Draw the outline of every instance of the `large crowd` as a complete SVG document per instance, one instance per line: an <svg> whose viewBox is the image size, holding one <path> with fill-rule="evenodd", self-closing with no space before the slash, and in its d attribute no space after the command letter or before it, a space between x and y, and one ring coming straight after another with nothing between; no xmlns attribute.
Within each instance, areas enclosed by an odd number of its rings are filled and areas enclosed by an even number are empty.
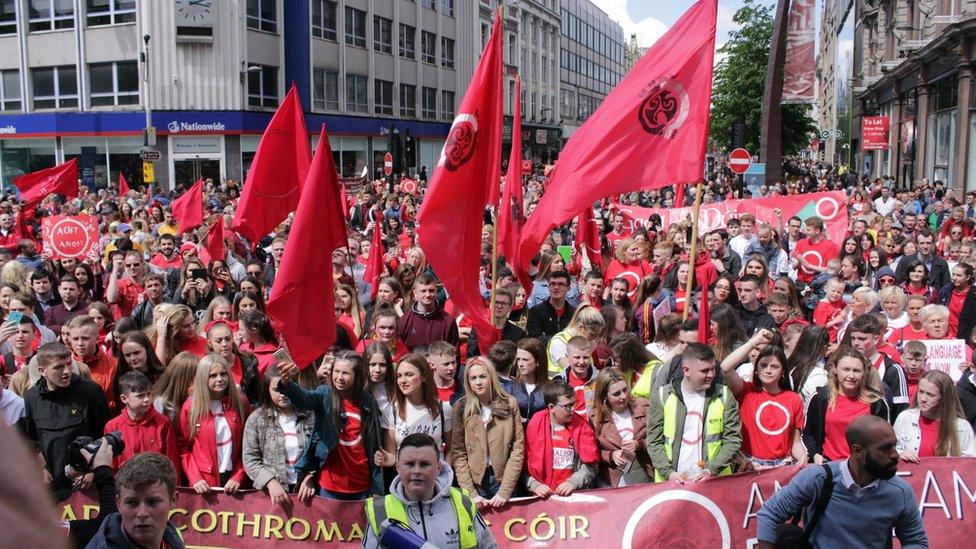
<svg viewBox="0 0 976 549"><path fill-rule="evenodd" d="M501 340L484 350L472 325L454 306L416 242L416 217L423 190L408 194L397 181L348 182L348 246L332 255L336 310L336 344L312 365L293 364L264 308L287 246L290 220L259 242L248 242L229 229L241 188L234 181L206 182L204 200L209 221L227 226L225 258L210 258L201 245L207 230L181 231L168 207L174 195L85 191L68 202L52 195L33 211L24 211L10 195L0 204L0 359L4 373L0 415L33 443L44 476L60 499L92 484L96 476L70 468L69 446L77 437L119 433L125 449L114 458L115 469L142 452L157 452L171 459L179 484L200 493L257 488L282 505L291 497L355 500L402 489L392 470L402 442L418 432L434 439L444 462L436 486L461 486L479 508L501 508L514 496L566 496L580 490L667 481L694 482L748 470L845 460L851 455L845 432L858 416L876 416L894 427L900 459L909 462L932 456L976 456L976 369L971 360L976 338L976 192L960 196L940 182L919 181L910 189L895 188L892 178L860 179L843 167L790 158L786 183L748 191L727 171L704 184L703 202L844 189L848 194L849 233L840 243L827 240L823 219L758 219L748 214L728 219L723 227L700 235L701 257L691 258L691 223L663 226L657 215L635 222L603 202L593 205L605 260L597 265L575 243L575 222L555 229L532 263L530 287L503 258L493 265L493 225L486 222L480 251L482 262L482 290ZM98 258L54 258L41 256L39 220L49 214L97 215L102 230ZM928 367L925 341L964 339L966 356L949 373ZM614 198L620 203L656 207L692 204L694 186L682 197L658 189ZM544 167L525 180L525 212L530 215L545 187ZM372 254L383 254L383 276L368 281L366 266ZM709 262L718 275L704 288L695 273ZM697 316L706 300L709 328L701 333ZM381 228L382 250L371 244L376 224Z"/></svg>

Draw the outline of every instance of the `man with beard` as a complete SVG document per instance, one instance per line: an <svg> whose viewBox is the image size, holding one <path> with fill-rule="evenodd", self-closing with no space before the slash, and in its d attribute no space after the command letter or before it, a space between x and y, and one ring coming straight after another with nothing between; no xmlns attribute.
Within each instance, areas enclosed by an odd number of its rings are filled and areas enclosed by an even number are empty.
<svg viewBox="0 0 976 549"><path fill-rule="evenodd" d="M809 543L814 547L891 547L892 527L903 548L919 549L928 547L927 537L912 488L902 479L895 477L899 458L894 430L885 420L875 416L859 416L850 423L845 433L851 456L846 460L827 463L833 478L828 480L825 467L807 466L785 487L764 504L758 515L758 547L762 549L777 547L795 547L796 540L777 539L777 528L798 512L803 511L804 524L815 523L809 535ZM818 521L813 518L819 497L829 482L834 483L831 495Z"/></svg>

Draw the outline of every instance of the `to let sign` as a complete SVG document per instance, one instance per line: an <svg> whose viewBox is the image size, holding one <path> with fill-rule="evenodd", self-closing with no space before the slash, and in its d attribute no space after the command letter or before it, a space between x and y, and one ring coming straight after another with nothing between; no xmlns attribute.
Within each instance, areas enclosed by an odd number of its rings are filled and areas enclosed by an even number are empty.
<svg viewBox="0 0 976 549"><path fill-rule="evenodd" d="M43 218L41 224L44 257L58 259L62 258L93 259L98 259L98 221L92 216L82 215L80 216L53 216Z"/></svg>
<svg viewBox="0 0 976 549"><path fill-rule="evenodd" d="M885 150L889 150L889 139L890 119L886 116L878 116L874 117L864 117L862 121L862 150L866 151Z"/></svg>

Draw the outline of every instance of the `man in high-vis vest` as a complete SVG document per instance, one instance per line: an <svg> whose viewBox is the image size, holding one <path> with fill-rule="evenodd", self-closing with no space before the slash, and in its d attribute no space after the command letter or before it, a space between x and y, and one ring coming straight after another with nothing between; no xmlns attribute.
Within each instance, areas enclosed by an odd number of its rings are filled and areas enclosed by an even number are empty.
<svg viewBox="0 0 976 549"><path fill-rule="evenodd" d="M741 422L737 403L729 388L715 383L716 369L716 357L711 348L701 343L690 343L682 353L683 379L661 387L651 396L648 414L648 427L646 446L654 467L656 483L667 480L683 483L687 480L698 481L712 477L732 474L731 465L741 443Z"/></svg>
<svg viewBox="0 0 976 549"><path fill-rule="evenodd" d="M492 549L498 546L491 532L466 493L458 488L452 488L453 472L447 463L440 461L440 454L436 441L426 434L414 433L404 438L398 451L396 466L397 476L392 482L389 495L383 497L375 496L366 500L365 508L368 523L362 545L365 549L391 546L402 547L435 547L441 549Z"/></svg>

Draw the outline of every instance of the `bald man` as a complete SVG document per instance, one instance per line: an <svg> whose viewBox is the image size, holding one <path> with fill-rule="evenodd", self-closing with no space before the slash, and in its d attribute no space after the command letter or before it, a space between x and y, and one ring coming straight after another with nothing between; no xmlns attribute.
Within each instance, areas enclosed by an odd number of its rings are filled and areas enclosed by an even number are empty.
<svg viewBox="0 0 976 549"><path fill-rule="evenodd" d="M893 528L903 548L928 548L928 541L912 488L896 475L899 456L895 448L896 440L893 428L884 420L875 416L859 416L851 422L845 433L851 455L847 460L827 463L821 467L807 466L784 488L767 501L759 513L758 548L794 547L796 542L777 538L777 528L801 510L805 526L811 522L818 499L827 485L828 467L834 488L825 510L809 534L809 542L814 547L892 547L891 532Z"/></svg>

